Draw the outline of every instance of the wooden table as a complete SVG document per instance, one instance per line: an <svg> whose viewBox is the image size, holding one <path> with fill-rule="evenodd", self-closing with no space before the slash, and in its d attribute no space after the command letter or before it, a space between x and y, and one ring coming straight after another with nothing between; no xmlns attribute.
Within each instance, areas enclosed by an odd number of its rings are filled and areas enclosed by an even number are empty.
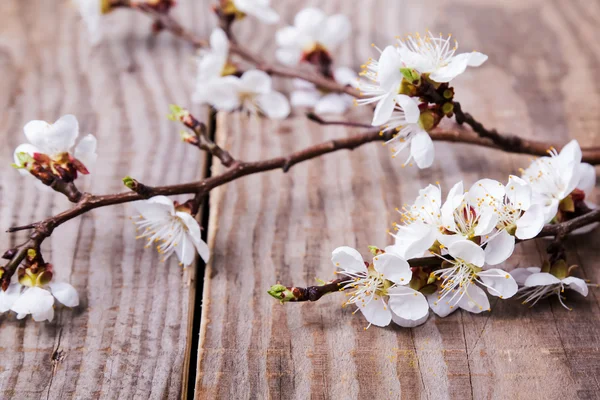
<svg viewBox="0 0 600 400"><path fill-rule="evenodd" d="M0 315L0 397L4 399L173 398L195 394L199 399L352 399L469 399L536 399L565 398L594 399L600 397L600 313L596 289L586 298L570 295L571 313L552 299L530 309L514 301L492 301L492 312L475 315L460 311L444 319L433 317L416 329L365 329L365 320L340 307L342 296L332 295L312 304L278 304L265 293L273 282L313 285L315 277L331 279L330 253L336 246L349 245L368 253L366 245L390 243L386 230L397 217L393 208L413 200L419 187L438 180L445 190L462 178L467 185L484 176L503 181L530 159L463 145L437 143L437 159L431 169L402 168L378 143L329 155L293 167L287 174L277 171L247 177L212 191L206 221L213 259L206 268L182 270L174 259L163 265L155 252L143 250L127 217L133 213L130 205L99 209L61 227L44 246L45 255L80 293L81 305L75 310L59 308L53 323L18 322L12 314ZM98 135L100 162L88 185L95 194L122 191L121 177L131 175L150 185L185 182L224 170L217 160L210 171L202 154L178 141L178 126L164 118L171 102L187 106L200 116L207 110L191 105L195 69L192 47L165 33L150 39L148 18L121 10L107 17L111 31L99 46L90 49L78 17L65 1L7 0L0 1L0 134L5 145L0 155L0 228L37 220L69 207L59 195L41 195L31 183L9 168L13 149L23 141L22 126L31 119L53 120L66 113L77 114L83 131ZM354 33L337 54L339 63L355 67L374 54L371 41L383 47L397 35L426 29L453 33L464 52L476 49L491 56L484 67L470 70L454 82L464 108L488 125L526 137L562 141L577 137L583 146L597 144L600 127L600 41L600 3L588 1L366 0L295 1L274 1L285 22L305 5L319 5L328 12L343 12L354 20ZM253 160L284 154L330 138L345 137L356 129L317 126L298 113L281 123L233 114L217 116L217 140L240 159ZM600 282L599 234L569 240L569 262L580 264L580 276ZM181 0L173 15L195 32L206 36L215 21L207 11L209 0ZM235 28L243 43L266 57L273 53L272 28L248 19ZM520 245L507 267L539 265L544 256L545 240ZM18 243L24 236L0 233L3 249ZM367 120L370 112L359 108L347 118Z"/></svg>

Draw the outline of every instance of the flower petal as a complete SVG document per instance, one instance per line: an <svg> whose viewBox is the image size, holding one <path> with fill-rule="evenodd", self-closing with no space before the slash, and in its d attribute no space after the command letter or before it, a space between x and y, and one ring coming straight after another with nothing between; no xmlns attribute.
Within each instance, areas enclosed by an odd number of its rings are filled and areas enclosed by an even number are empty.
<svg viewBox="0 0 600 400"><path fill-rule="evenodd" d="M138 212L142 215L144 219L151 220L160 220L171 217L175 214L175 208L172 200L165 196L156 196L146 200L142 200L132 203Z"/></svg>
<svg viewBox="0 0 600 400"><path fill-rule="evenodd" d="M294 19L294 26L304 33L309 34L314 36L316 32L322 29L323 24L324 24L327 17L325 13L321 10L317 8L312 7L305 8L297 13Z"/></svg>
<svg viewBox="0 0 600 400"><path fill-rule="evenodd" d="M511 235L504 229L497 233L487 242L485 249L485 262L490 265L497 265L507 260L513 253L515 246L515 237Z"/></svg>
<svg viewBox="0 0 600 400"><path fill-rule="evenodd" d="M377 326L382 327L389 325L391 321L392 317L390 309L388 308L383 299L376 294L374 299L365 304L361 303L356 304L366 319L369 323Z"/></svg>
<svg viewBox="0 0 600 400"><path fill-rule="evenodd" d="M417 321L428 315L429 305L427 300L423 294L406 286L396 286L388 289L389 296L388 305L394 314L406 320Z"/></svg>
<svg viewBox="0 0 600 400"><path fill-rule="evenodd" d="M530 239L538 235L544 227L545 220L543 207L538 204L533 204L516 222L516 228L515 236L520 239Z"/></svg>
<svg viewBox="0 0 600 400"><path fill-rule="evenodd" d="M399 316L392 312L392 321L396 324L402 327L409 328L415 327L424 324L427 320L429 316L429 313L425 314L421 319L415 320L405 319Z"/></svg>
<svg viewBox="0 0 600 400"><path fill-rule="evenodd" d="M318 91L314 90L296 90L291 93L290 98L290 102L292 107L313 107L317 104L321 97L321 95Z"/></svg>
<svg viewBox="0 0 600 400"><path fill-rule="evenodd" d="M296 27L290 26L282 28L277 31L275 37L277 45L283 47L289 47L298 46L298 38L300 35L300 33Z"/></svg>
<svg viewBox="0 0 600 400"><path fill-rule="evenodd" d="M39 148L44 154L53 155L69 151L74 144L79 132L79 128L77 120L75 116L69 114L60 118L53 124L49 124L44 121L32 121L25 125L24 132L29 142Z"/></svg>
<svg viewBox="0 0 600 400"><path fill-rule="evenodd" d="M233 2L236 8L241 11L245 13L253 16L257 18L263 22L267 24L273 24L279 22L279 16L269 5L270 1L242 0L234 0Z"/></svg>
<svg viewBox="0 0 600 400"><path fill-rule="evenodd" d="M302 57L302 52L301 48L290 47L288 48L281 48L277 49L275 55L277 60L283 64L289 66L293 66L297 65L300 61Z"/></svg>
<svg viewBox="0 0 600 400"><path fill-rule="evenodd" d="M442 318L447 316L452 313L458 309L459 307L451 306L446 299L441 299L443 300L438 299L439 295L439 291L434 293L426 296L430 307L434 312L437 315Z"/></svg>
<svg viewBox="0 0 600 400"><path fill-rule="evenodd" d="M417 123L419 119L420 115L420 111L417 102L412 98L406 95L400 95L395 95L395 100L399 107L402 109L406 123Z"/></svg>
<svg viewBox="0 0 600 400"><path fill-rule="evenodd" d="M527 278L531 275L536 273L540 273L541 269L538 267L525 267L527 268L521 267L523 268L516 268L510 271L511 276L513 276L513 277L519 286L523 286L524 285Z"/></svg>
<svg viewBox="0 0 600 400"><path fill-rule="evenodd" d="M479 217L476 225L474 231L474 236L483 236L488 234L493 231L496 226L498 222L498 214L492 208L488 207L482 207L477 210Z"/></svg>
<svg viewBox="0 0 600 400"><path fill-rule="evenodd" d="M383 254L377 255L373 258L373 262L375 270L382 274L386 279L391 281L400 285L405 285L409 283L412 277L412 272L408 263L408 262L396 254L390 253L385 253Z"/></svg>
<svg viewBox="0 0 600 400"><path fill-rule="evenodd" d="M504 185L497 181L492 179L481 179L473 184L467 193L468 201L472 204L480 204L484 206L496 207L498 203L503 201L505 193Z"/></svg>
<svg viewBox="0 0 600 400"><path fill-rule="evenodd" d="M453 186L449 192L445 201L441 209L441 217L443 226L447 229L453 232L457 230L455 221L454 216L454 212L461 203L464 197L463 181L460 181Z"/></svg>
<svg viewBox="0 0 600 400"><path fill-rule="evenodd" d="M417 222L404 226L398 226L399 230L393 235L395 239L395 243L392 247L397 254L407 260L414 258L423 256L426 251L433 245L436 239L435 227L431 225L418 222Z"/></svg>
<svg viewBox="0 0 600 400"><path fill-rule="evenodd" d="M579 278L575 277L568 277L564 279L563 278L562 283L566 285L571 289L576 291L582 295L584 297L588 295L589 291L588 285L587 285L585 281Z"/></svg>
<svg viewBox="0 0 600 400"><path fill-rule="evenodd" d="M3 313L11 309L11 308L20 295L22 286L17 283L13 283L8 286L7 291L0 290L0 313Z"/></svg>
<svg viewBox="0 0 600 400"><path fill-rule="evenodd" d="M347 111L349 104L345 101L344 96L336 93L331 93L324 96L319 100L315 106L315 113L320 115L325 114L343 114Z"/></svg>
<svg viewBox="0 0 600 400"><path fill-rule="evenodd" d="M79 142L75 148L74 153L74 157L83 163L86 168L91 171L95 164L97 159L96 149L97 147L97 140L95 136L91 134L89 134L82 138Z"/></svg>
<svg viewBox="0 0 600 400"><path fill-rule="evenodd" d="M266 116L271 119L280 120L285 119L290 113L290 106L287 98L280 92L273 91L268 93L260 95L256 97L256 102L262 113Z"/></svg>
<svg viewBox="0 0 600 400"><path fill-rule="evenodd" d="M380 55L378 66L377 79L379 80L380 86L383 90L392 92L396 95L398 87L403 78L403 76L400 70L403 66L402 60L395 46L387 46Z"/></svg>
<svg viewBox="0 0 600 400"><path fill-rule="evenodd" d="M210 44L211 50L219 54L227 54L229 50L229 41L225 32L220 28L215 28L212 32L210 36Z"/></svg>
<svg viewBox="0 0 600 400"><path fill-rule="evenodd" d="M196 251L194 244L191 239L188 235L184 234L179 242L175 246L175 252L181 264L185 266L189 266L194 262Z"/></svg>
<svg viewBox="0 0 600 400"><path fill-rule="evenodd" d="M356 250L350 247L346 246L336 248L332 253L332 257L331 260L335 267L338 268L354 272L368 272L364 262L363 258L360 253Z"/></svg>
<svg viewBox="0 0 600 400"><path fill-rule="evenodd" d="M332 50L348 38L352 29L351 23L347 16L341 14L337 14L327 18L325 21L325 26L318 32L317 39L320 43L324 45L328 50Z"/></svg>
<svg viewBox="0 0 600 400"><path fill-rule="evenodd" d="M380 99L375 108L372 122L372 126L381 126L389 121L393 113L395 105L395 93L391 92Z"/></svg>
<svg viewBox="0 0 600 400"><path fill-rule="evenodd" d="M521 210L528 210L531 205L532 190L530 185L524 180L514 175L510 175L506 188L506 195L510 203L513 204L514 208Z"/></svg>
<svg viewBox="0 0 600 400"><path fill-rule="evenodd" d="M488 56L482 53L476 51L472 51L474 52L469 53L468 62L468 66L473 67L478 67L482 65L488 58Z"/></svg>
<svg viewBox="0 0 600 400"><path fill-rule="evenodd" d="M248 70L240 77L241 89L244 92L251 93L255 93L266 94L271 92L272 88L272 80L270 76L265 72L260 70Z"/></svg>
<svg viewBox="0 0 600 400"><path fill-rule="evenodd" d="M429 168L432 164L434 160L435 156L435 150L433 142L431 138L428 133L421 129L411 140L411 149L410 147L411 156L415 161L417 165L420 169Z"/></svg>
<svg viewBox="0 0 600 400"><path fill-rule="evenodd" d="M358 74L352 69L347 67L337 67L333 72L334 78L336 82L342 85L349 85L355 87L357 83Z"/></svg>
<svg viewBox="0 0 600 400"><path fill-rule="evenodd" d="M483 267L485 260L485 253L483 249L479 246L471 241L465 240L461 240L454 243L449 246L448 250L450 255L457 259L461 259L468 263L472 264L478 267Z"/></svg>
<svg viewBox="0 0 600 400"><path fill-rule="evenodd" d="M59 302L68 307L75 307L79 305L79 298L78 294L76 290L73 286L68 283L64 282L50 282L48 285L53 295Z"/></svg>
<svg viewBox="0 0 600 400"><path fill-rule="evenodd" d="M220 111L233 111L240 107L239 90L240 92L241 84L239 78L232 76L228 76L214 80L213 80L206 84L204 91L205 91L205 98L215 108Z"/></svg>
<svg viewBox="0 0 600 400"><path fill-rule="evenodd" d="M431 73L429 77L432 80L439 83L444 83L449 82L457 76L463 73L468 65L469 59L468 57L460 57L460 55L454 57L447 65Z"/></svg>
<svg viewBox="0 0 600 400"><path fill-rule="evenodd" d="M555 284L559 284L561 281L557 278L549 273L543 272L535 273L530 275L526 280L524 284L525 287L542 286L552 285Z"/></svg>
<svg viewBox="0 0 600 400"><path fill-rule="evenodd" d="M460 300L457 304L457 306L469 312L474 313L479 313L490 310L490 305L489 300L487 296L483 290L474 284L468 285L466 293L462 296Z"/></svg>
<svg viewBox="0 0 600 400"><path fill-rule="evenodd" d="M204 262L208 262L210 255L210 250L207 244L202 240L201 235L201 229L199 224L196 219L189 214L185 212L177 212L176 214L181 220L187 228L187 235L188 237L194 245L198 253L204 261Z"/></svg>
<svg viewBox="0 0 600 400"><path fill-rule="evenodd" d="M54 303L54 298L50 292L38 287L32 287L27 289L20 295L11 308L11 310L19 314L27 315L28 314L32 314L34 320L38 321L47 319L51 321L53 317L53 311L51 311Z"/></svg>
<svg viewBox="0 0 600 400"><path fill-rule="evenodd" d="M585 193L587 200L592 194L592 192L596 184L596 172L594 166L586 163L580 163L577 168L577 174L579 177L577 188L581 190Z"/></svg>
<svg viewBox="0 0 600 400"><path fill-rule="evenodd" d="M478 273L478 278L488 287L488 291L491 295L503 298L509 298L515 295L518 289L518 285L515 279L508 273L500 269L492 269L486 270Z"/></svg>

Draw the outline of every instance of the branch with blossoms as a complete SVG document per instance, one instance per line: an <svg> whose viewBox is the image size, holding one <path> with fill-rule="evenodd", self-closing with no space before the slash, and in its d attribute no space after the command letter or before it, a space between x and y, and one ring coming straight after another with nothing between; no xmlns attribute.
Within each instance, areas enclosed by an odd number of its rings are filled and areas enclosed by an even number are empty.
<svg viewBox="0 0 600 400"><path fill-rule="evenodd" d="M400 212L400 223L394 224L395 244L384 249L371 247L373 262L365 262L356 250L344 246L333 251L332 260L341 278L308 288L274 285L268 293L282 301L314 301L331 292L344 291L349 298L344 304L356 304L370 323L383 327L393 321L403 326L414 326L427 320L430 308L441 317L459 308L477 313L490 308L484 288L493 296L508 298L520 292L526 303L535 304L539 299L557 293L562 304L565 287L587 295L587 284L571 275L573 267L566 267L564 237L594 227L600 220L600 214L587 200L596 180L593 165L600 163L600 148L581 149L575 140L562 147L499 133L486 127L463 109L450 82L469 67L479 67L488 57L478 52L455 54L457 45L441 35L409 36L381 50L378 60L370 59L362 66L361 79L350 68L335 66L332 50L346 40L351 31L350 21L342 14L328 16L314 7L300 11L293 24L277 31L277 63L270 63L238 44L231 26L250 15L266 23L278 23L279 17L266 0L221 0L212 8L220 25L205 41L184 28L168 14L175 4L173 0L77 0L93 43L100 41L103 16L117 9L137 10L153 17L152 32L168 31L200 49L194 102L211 106L215 111L241 111L272 119L286 119L293 108L311 109L306 116L320 124L339 124L366 129L361 133L311 146L286 156L252 162L239 160L212 140L205 126L185 109L174 105L170 118L186 126L180 139L220 160L226 170L221 174L190 183L151 187L129 176L122 179L129 192L97 196L80 190L75 180L94 171L96 139L90 134L77 141L80 129L76 118L68 114L52 124L33 120L23 128L28 142L15 149L13 166L24 175L35 177L37 185L59 192L73 203L73 208L39 222L9 228L9 232L29 230L28 241L4 253L7 263L0 268L0 312L15 311L19 319L31 314L34 320L53 320L55 299L69 307L78 306L78 295L71 285L53 280L53 265L44 260L41 245L59 226L94 209L131 202L138 213L133 218L139 237L161 254L164 261L174 253L182 265L190 265L198 254L207 262L211 256L195 217L203 200L212 189L245 176L276 169L287 172L293 165L337 150L352 149L374 141L384 141L392 149L392 158L410 148L407 160L402 164L428 168L435 160L433 141L466 143L510 152L543 155L518 176L510 176L506 185L484 178L465 192L461 181L454 186L443 203L439 186L424 187L412 206L404 206ZM517 242L547 236L555 237L548 247L549 260L540 267L512 273L493 267L508 260ZM344 114L351 104L374 106L370 123L328 120L324 115ZM274 90L271 75L295 80L289 102L285 94ZM442 130L439 125L444 118L454 118L458 125L468 125L471 129ZM182 203L172 201L167 196L185 194L194 196ZM312 71L299 66L307 63Z"/></svg>

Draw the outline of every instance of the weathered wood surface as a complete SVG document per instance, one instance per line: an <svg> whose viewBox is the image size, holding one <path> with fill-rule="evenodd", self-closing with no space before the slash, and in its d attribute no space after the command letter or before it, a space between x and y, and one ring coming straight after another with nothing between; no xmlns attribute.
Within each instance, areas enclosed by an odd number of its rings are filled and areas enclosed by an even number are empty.
<svg viewBox="0 0 600 400"><path fill-rule="evenodd" d="M189 104L195 68L192 48L167 34L151 39L149 18L120 10L108 16L109 32L99 47L90 48L83 25L70 1L22 0L1 0L0 7L0 135L4 147L0 155L0 242L4 250L24 237L3 233L8 226L36 221L65 209L68 205L60 195L39 194L30 178L26 179L10 169L13 149L25 140L21 128L31 119L54 120L67 112L77 115L83 133L93 132L99 139L99 160L90 181L93 191L98 194L123 191L122 176L131 175L149 184L179 183L199 178L205 161L197 150L178 141L179 127L165 118L169 103ZM13 314L0 315L0 399L178 398L187 377L189 316L195 289L195 269L182 271L174 258L164 265L155 252L143 249L144 242L135 240L135 229L127 217L134 212L129 204L97 210L60 227L43 247L47 259L54 264L58 275L75 286L81 296L81 305L74 310L60 308L53 323L18 322ZM209 1L183 1L174 13L184 24L204 34L212 22L205 11Z"/></svg>
<svg viewBox="0 0 600 400"><path fill-rule="evenodd" d="M575 310L568 312L553 300L542 302L532 310L514 301L492 301L493 312L475 315L460 311L444 319L432 316L426 324L414 329L362 329L367 325L360 316L340 307L342 296L331 295L313 304L278 304L265 293L272 283L314 284L314 277L331 278L330 251L340 245L354 246L367 255L367 244L385 245L391 241L385 231L396 218L394 208L414 199L418 188L438 180L446 191L462 177L467 185L484 176L504 181L508 174L529 163L529 158L460 145L436 144L437 158L431 170L404 169L376 143L353 151L334 154L293 167L286 175L280 171L244 178L212 193L209 235L215 256L206 270L196 392L199 399L305 399L310 398L497 399L600 398L600 315L597 290L584 299L573 293L568 300ZM485 67L470 70L455 82L460 102L475 116L491 126L527 137L562 140L578 138L583 146L597 142L600 129L600 87L596 77L600 64L600 46L596 38L600 21L600 4L587 1L450 1L334 0L330 1L277 1L275 6L289 22L296 11L310 3L353 16L354 37L341 50L342 59L356 66L372 54L370 42L385 45L396 35L426 29L454 33L464 51L476 49L491 55ZM238 157L251 160L283 154L329 138L344 137L353 129L317 126L298 115L283 124L236 116L220 116L217 138ZM581 265L580 276L600 281L600 236L596 233L570 242L570 261ZM540 265L546 241L521 245L507 267ZM272 44L268 28L247 24L240 35L252 48L263 50ZM369 118L365 110L354 113L355 118Z"/></svg>

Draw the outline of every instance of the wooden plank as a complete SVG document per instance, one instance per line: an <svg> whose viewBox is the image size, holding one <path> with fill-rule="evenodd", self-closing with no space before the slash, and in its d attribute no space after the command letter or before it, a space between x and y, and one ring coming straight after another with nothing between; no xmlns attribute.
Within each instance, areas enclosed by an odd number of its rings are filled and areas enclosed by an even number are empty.
<svg viewBox="0 0 600 400"><path fill-rule="evenodd" d="M508 174L529 163L529 158L460 145L436 144L437 158L431 170L402 169L381 147L374 144L353 151L334 154L293 167L287 175L279 171L244 178L212 192L209 234L214 256L206 271L196 393L198 399L311 398L501 399L594 398L600 397L600 308L595 290L585 299L572 295L568 301L575 309L569 313L553 300L543 302L531 310L515 300L493 302L493 312L475 316L461 311L443 319L432 316L425 325L410 330L395 327L363 330L366 321L341 308L341 296L329 296L314 304L277 304L265 292L275 282L312 285L315 277L331 278L330 251L340 245L354 246L367 254L366 245L390 243L386 230L397 217L392 209L414 199L418 188L439 180L446 191L461 178L467 185L484 176L504 181ZM600 103L600 86L594 77L600 66L600 46L594 38L600 18L600 6L580 0L566 3L557 1L417 1L368 0L357 2L277 2L276 8L288 22L299 8L312 4L352 16L356 32L341 53L343 60L355 66L371 55L369 43L386 44L396 35L426 28L455 34L465 52L475 48L490 55L489 63L456 79L457 97L465 108L488 125L527 137L561 140L577 137L584 146L596 142L600 131L600 119L595 111ZM252 160L284 154L332 138L348 136L356 130L337 127L320 127L298 116L281 124L235 115L219 117L217 137L238 158ZM600 281L597 233L571 241L570 261L581 264L581 276ZM522 244L506 267L539 265L547 241ZM251 46L265 54L272 30L249 24L238 28L242 34L253 31ZM368 112L360 109L348 118L367 120Z"/></svg>
<svg viewBox="0 0 600 400"><path fill-rule="evenodd" d="M64 210L69 204L59 195L41 194L33 187L33 180L23 178L9 167L13 149L24 140L21 127L31 119L54 120L67 112L77 115L83 133L93 132L99 139L99 160L88 186L97 194L123 191L122 177L130 174L151 185L191 181L203 174L204 157L191 147L179 142L177 126L165 118L169 103L189 104L195 72L192 47L166 34L151 39L149 18L120 10L106 17L109 32L98 47L91 49L80 20L68 1L5 0L0 3L0 132L4 150L0 155L2 170L0 177L0 241L5 249L20 242L23 236L5 234L4 230L11 225L32 222ZM178 398L186 379L190 321L195 292L195 267L183 272L174 258L164 265L153 251L143 250L143 243L135 241L135 230L127 218L134 210L129 205L100 209L64 225L43 246L45 257L55 265L58 276L74 285L81 296L81 305L74 310L59 308L53 323L18 322L13 313L0 316L2 343L0 347L0 397L4 399ZM212 22L205 13L208 1L187 1L180 4L173 13L186 25L205 34Z"/></svg>

